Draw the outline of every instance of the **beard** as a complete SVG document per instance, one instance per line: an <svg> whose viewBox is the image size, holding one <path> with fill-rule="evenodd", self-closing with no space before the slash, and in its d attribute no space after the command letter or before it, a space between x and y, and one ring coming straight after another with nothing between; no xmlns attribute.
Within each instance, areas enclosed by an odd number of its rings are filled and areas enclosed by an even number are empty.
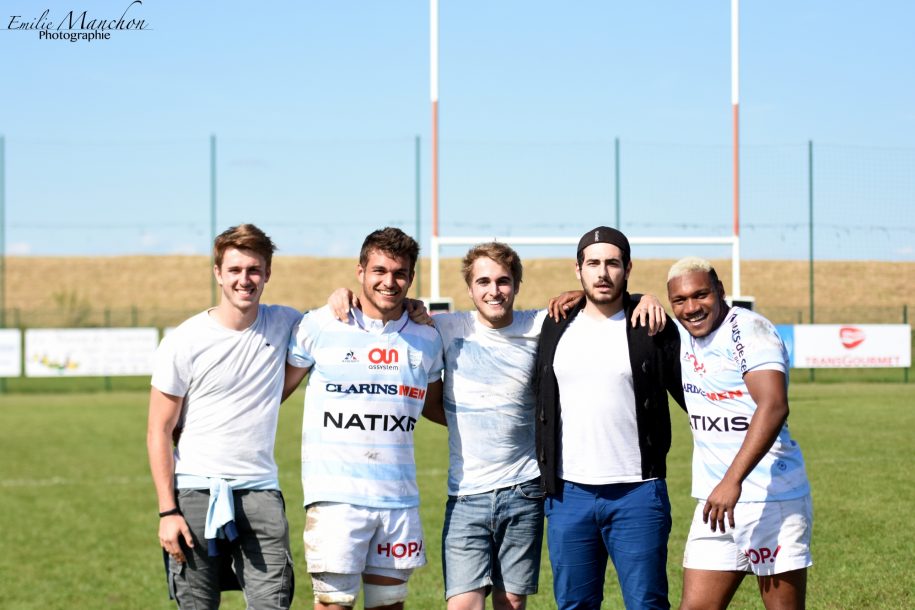
<svg viewBox="0 0 915 610"><path fill-rule="evenodd" d="M582 282L582 287L588 301L592 302L599 305L609 304L615 302L620 299L625 290L626 284L625 280L621 285L617 285L609 281L603 281L600 289L594 285L587 286ZM608 292L605 287L609 288Z"/></svg>

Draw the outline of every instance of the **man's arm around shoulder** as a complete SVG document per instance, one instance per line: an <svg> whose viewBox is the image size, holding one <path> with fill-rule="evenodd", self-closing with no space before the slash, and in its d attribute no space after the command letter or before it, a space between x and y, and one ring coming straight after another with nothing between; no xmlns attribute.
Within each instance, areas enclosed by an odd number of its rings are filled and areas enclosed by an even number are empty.
<svg viewBox="0 0 915 610"><path fill-rule="evenodd" d="M667 324L653 337L661 351L664 370L664 380L666 388L677 404L686 412L686 405L682 382L680 355L680 344L681 338L676 324Z"/></svg>
<svg viewBox="0 0 915 610"><path fill-rule="evenodd" d="M443 405L443 382L439 380L428 384L422 414L422 416L440 425L447 426L447 421Z"/></svg>
<svg viewBox="0 0 915 610"><path fill-rule="evenodd" d="M285 365L283 390L282 397L283 402L297 389L301 382L310 370L310 367L302 368L292 365L287 361Z"/></svg>

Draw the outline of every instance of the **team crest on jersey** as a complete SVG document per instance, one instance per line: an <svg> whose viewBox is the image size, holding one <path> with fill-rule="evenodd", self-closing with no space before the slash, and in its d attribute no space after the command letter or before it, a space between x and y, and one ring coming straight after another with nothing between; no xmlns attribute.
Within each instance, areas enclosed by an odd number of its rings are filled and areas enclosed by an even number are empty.
<svg viewBox="0 0 915 610"><path fill-rule="evenodd" d="M417 350L408 350L408 358L410 367L414 369L418 369L422 367L423 359L423 355L421 351Z"/></svg>

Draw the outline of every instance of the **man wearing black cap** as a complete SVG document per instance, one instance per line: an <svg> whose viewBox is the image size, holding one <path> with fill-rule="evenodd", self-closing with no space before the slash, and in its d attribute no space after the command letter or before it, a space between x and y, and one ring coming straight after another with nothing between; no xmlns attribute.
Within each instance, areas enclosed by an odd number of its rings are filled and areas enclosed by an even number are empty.
<svg viewBox="0 0 915 610"><path fill-rule="evenodd" d="M631 327L626 321L636 304L625 290L631 267L629 240L620 231L601 226L584 234L578 244L576 274L586 295L562 321L545 320L541 333L534 386L537 393L537 450L546 500L548 546L554 578L554 592L559 609L600 608L607 557L614 561L626 608L669 608L666 568L667 544L671 525L670 508L664 476L671 436L667 392L683 407L684 401L680 377L678 332L672 325L651 337L646 327Z"/></svg>

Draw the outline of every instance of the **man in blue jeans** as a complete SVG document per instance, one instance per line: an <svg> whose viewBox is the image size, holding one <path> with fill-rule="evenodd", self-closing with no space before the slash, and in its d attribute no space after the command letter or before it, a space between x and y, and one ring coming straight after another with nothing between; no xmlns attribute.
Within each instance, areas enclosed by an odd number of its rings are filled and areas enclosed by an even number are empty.
<svg viewBox="0 0 915 610"><path fill-rule="evenodd" d="M620 231L600 226L583 235L578 245L576 273L586 296L558 323L547 317L541 332L535 374L537 455L546 497L547 536L557 605L562 610L600 608L608 556L614 562L626 608L669 608L666 562L671 519L665 479L667 454L671 438L667 391L684 407L680 377L678 332L670 324L654 336L644 327L633 327L626 322L636 304L625 290L631 267L629 240Z"/></svg>
<svg viewBox="0 0 915 610"><path fill-rule="evenodd" d="M491 592L493 610L513 610L524 608L527 595L537 593L543 529L543 498L534 451L533 396L529 386L539 333L546 310L514 311L513 304L523 276L520 256L506 244L493 242L473 246L461 262L463 275L476 311L435 315L435 326L442 337L445 351L444 412L448 424L450 457L447 504L442 539L442 557L448 610L483 610L487 594Z"/></svg>

